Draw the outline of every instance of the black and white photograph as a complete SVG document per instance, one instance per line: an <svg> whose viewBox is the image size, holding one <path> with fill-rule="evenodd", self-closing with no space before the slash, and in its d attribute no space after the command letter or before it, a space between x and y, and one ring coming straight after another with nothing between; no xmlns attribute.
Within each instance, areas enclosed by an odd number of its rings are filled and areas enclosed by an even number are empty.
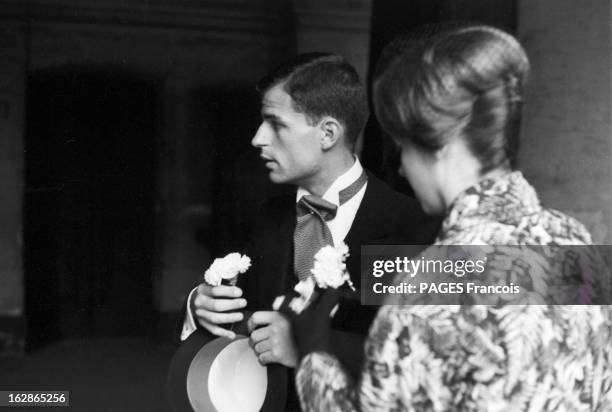
<svg viewBox="0 0 612 412"><path fill-rule="evenodd" d="M498 412L612 412L612 2L601 0L0 0L0 217L0 411L295 412L339 411Z"/></svg>

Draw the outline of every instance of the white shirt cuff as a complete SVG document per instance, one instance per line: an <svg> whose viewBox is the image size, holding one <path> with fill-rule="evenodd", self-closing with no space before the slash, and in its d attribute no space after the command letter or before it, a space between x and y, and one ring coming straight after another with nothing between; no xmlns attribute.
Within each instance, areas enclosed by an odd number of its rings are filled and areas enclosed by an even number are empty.
<svg viewBox="0 0 612 412"><path fill-rule="evenodd" d="M190 308L190 304L192 297L193 293L196 292L197 287L190 292L187 300L186 309L186 313L180 337L180 340L183 341L187 339L197 328L193 314Z"/></svg>

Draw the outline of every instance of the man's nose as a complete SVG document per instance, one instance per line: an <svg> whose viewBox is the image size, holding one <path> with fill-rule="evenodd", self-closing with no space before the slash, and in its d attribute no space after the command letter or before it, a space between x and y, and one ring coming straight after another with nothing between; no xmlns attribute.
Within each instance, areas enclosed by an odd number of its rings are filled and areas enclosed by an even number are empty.
<svg viewBox="0 0 612 412"><path fill-rule="evenodd" d="M266 136L265 125L262 123L257 130L254 136L251 141L252 146L256 147L260 147L266 145L267 140Z"/></svg>

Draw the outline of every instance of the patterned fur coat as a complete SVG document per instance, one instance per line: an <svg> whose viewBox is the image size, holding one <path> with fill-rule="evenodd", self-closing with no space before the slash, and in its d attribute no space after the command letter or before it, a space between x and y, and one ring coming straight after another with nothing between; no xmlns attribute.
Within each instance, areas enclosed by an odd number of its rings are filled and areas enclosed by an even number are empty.
<svg viewBox="0 0 612 412"><path fill-rule="evenodd" d="M311 353L303 359L297 372L296 381L302 408L307 411L612 411L612 308L608 306L528 305L402 305L401 297L381 308L371 328L365 348L365 360L360 381L353 383L337 359L324 352ZM450 209L436 241L437 245L587 245L592 242L588 231L577 221L556 211L542 209L534 190L525 180L520 172L512 172L497 178L482 181L459 196ZM551 261L544 269L554 276L563 266ZM597 256L593 256L601 275L610 273ZM603 293L609 293L605 286L596 283L593 287Z"/></svg>

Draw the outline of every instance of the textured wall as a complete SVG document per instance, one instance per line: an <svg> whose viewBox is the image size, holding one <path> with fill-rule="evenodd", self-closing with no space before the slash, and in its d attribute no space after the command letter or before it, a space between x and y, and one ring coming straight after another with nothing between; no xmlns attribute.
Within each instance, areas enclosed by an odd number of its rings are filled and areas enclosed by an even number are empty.
<svg viewBox="0 0 612 412"><path fill-rule="evenodd" d="M352 64L356 67L362 79L366 79L369 52L371 14L371 0L295 0L294 5L297 27L297 52L321 51L332 52L341 54Z"/></svg>
<svg viewBox="0 0 612 412"><path fill-rule="evenodd" d="M610 244L612 240L612 186L611 87L611 13L609 0L519 0L519 35L531 59L533 72L528 93L520 158L520 166L530 181L536 186L544 204L565 212L581 220L591 231L596 242Z"/></svg>

